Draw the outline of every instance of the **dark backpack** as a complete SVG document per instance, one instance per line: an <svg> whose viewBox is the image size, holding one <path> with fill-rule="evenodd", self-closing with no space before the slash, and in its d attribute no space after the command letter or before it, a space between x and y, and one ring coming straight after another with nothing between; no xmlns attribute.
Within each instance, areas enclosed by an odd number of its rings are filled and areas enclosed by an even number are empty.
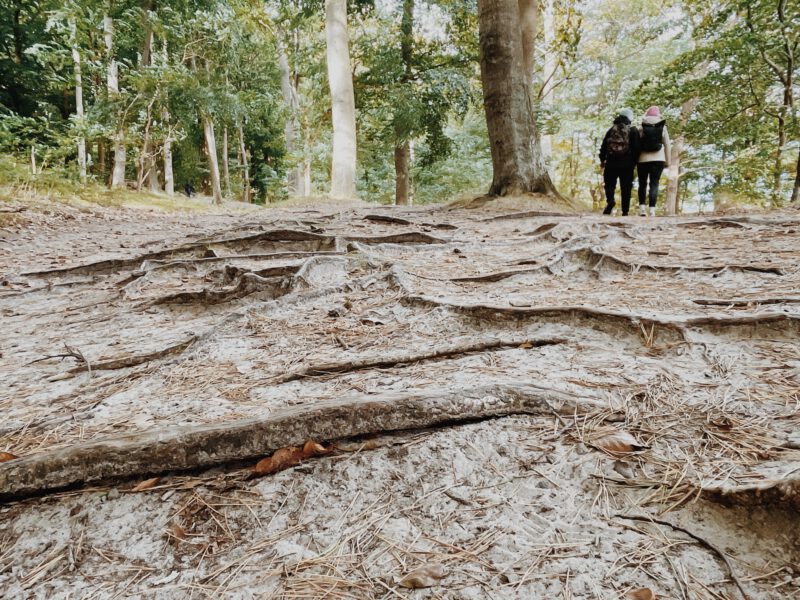
<svg viewBox="0 0 800 600"><path fill-rule="evenodd" d="M615 157L620 157L627 156L630 152L630 125L627 123L616 123L611 129L609 133L608 148L610 156Z"/></svg>
<svg viewBox="0 0 800 600"><path fill-rule="evenodd" d="M642 129L643 133L642 140L642 150L646 152L656 152L660 151L663 145L662 140L665 121L662 121L656 124L642 124Z"/></svg>

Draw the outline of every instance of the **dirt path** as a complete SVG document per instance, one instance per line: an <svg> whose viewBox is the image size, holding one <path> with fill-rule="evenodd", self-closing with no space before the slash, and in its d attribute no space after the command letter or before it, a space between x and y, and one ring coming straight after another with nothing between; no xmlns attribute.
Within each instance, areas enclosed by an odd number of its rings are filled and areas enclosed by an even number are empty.
<svg viewBox="0 0 800 600"><path fill-rule="evenodd" d="M319 207L228 215L172 215L116 210L39 212L0 234L0 309L4 333L0 346L0 449L21 457L0 466L0 595L11 598L147 597L418 598L619 598L632 589L649 587L661 598L788 598L800 590L800 435L800 213L719 218L621 219L465 210ZM252 464L281 445L300 444L311 431L339 450L265 478L250 479ZM443 577L419 592L400 586L405 575L426 564ZM225 451L204 432L237 428L251 437L227 437ZM146 491L131 492L141 480L172 470ZM67 492L53 488L79 481L87 486ZM38 486L43 498L19 500ZM191 437L201 450L185 451Z"/></svg>

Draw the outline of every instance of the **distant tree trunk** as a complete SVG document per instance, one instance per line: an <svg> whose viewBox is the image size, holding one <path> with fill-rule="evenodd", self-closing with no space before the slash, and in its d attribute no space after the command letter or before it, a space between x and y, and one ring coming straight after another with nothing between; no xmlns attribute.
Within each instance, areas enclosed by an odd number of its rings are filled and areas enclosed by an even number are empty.
<svg viewBox="0 0 800 600"><path fill-rule="evenodd" d="M674 215L679 213L678 198L680 180L681 174L680 169L685 140L683 130L689 118L700 100L697 96L689 99L682 104L679 119L679 125L680 133L672 140L669 164L667 171L667 185L665 203L665 211L666 215Z"/></svg>
<svg viewBox="0 0 800 600"><path fill-rule="evenodd" d="M166 108L162 112L162 119L167 129L163 144L164 183L164 190L168 196L174 196L174 180L171 145L172 141L169 128L169 123L170 115Z"/></svg>
<svg viewBox="0 0 800 600"><path fill-rule="evenodd" d="M394 152L395 176L396 183L395 190L395 205L411 205L411 192L410 169L411 158L409 133L396 128L395 135L397 141ZM404 67L402 80L404 84L410 84L413 75L414 19L415 0L403 0L403 10L401 24L401 55Z"/></svg>
<svg viewBox="0 0 800 600"><path fill-rule="evenodd" d="M147 109L147 120L145 140L142 149L142 158L140 165L141 172L138 183L139 189L143 183L142 174L147 178L149 191L155 193L160 191L156 153L153 146L152 131L152 110L153 100ZM144 0L142 4L144 22L143 27L145 33L142 46L140 65L146 67L152 65L153 47L153 27L149 12L153 10L155 0Z"/></svg>
<svg viewBox="0 0 800 600"><path fill-rule="evenodd" d="M215 137L214 126L211 116L207 113L203 113L202 118L206 149L208 157L212 192L213 199L215 204L222 204L222 197L220 175Z"/></svg>
<svg viewBox="0 0 800 600"><path fill-rule="evenodd" d="M299 136L300 130L298 117L299 109L299 101L297 91L292 81L292 75L285 44L283 39L279 39L277 44L278 56L278 64L281 77L281 89L284 102L288 112L284 127L286 150L292 165L287 174L287 186L289 195L307 196L303 174L302 165L297 162L297 154L299 147ZM279 30L279 38L283 37Z"/></svg>
<svg viewBox="0 0 800 600"><path fill-rule="evenodd" d="M119 94L118 67L114 57L113 40L113 19L106 15L103 20L104 26L104 39L108 57L107 74L107 88L110 98L116 98ZM120 122L113 140L114 153L111 180L111 188L123 187L125 185L126 153L123 124Z"/></svg>
<svg viewBox="0 0 800 600"><path fill-rule="evenodd" d="M223 166L223 175L225 191L225 196L230 198L231 192L230 186L229 163L228 132L227 125L223 127L223 150L222 154Z"/></svg>
<svg viewBox="0 0 800 600"><path fill-rule="evenodd" d="M244 139L243 127L240 123L238 127L239 144L240 148L239 150L241 158L241 163L243 170L243 202L251 202L250 193L250 178L247 151Z"/></svg>
<svg viewBox="0 0 800 600"><path fill-rule="evenodd" d="M796 203L800 202L800 148L798 148L798 156L796 164L796 170L793 191L791 198L791 203Z"/></svg>
<svg viewBox="0 0 800 600"><path fill-rule="evenodd" d="M333 140L330 195L335 198L356 198L357 143L356 136L355 105L349 50L347 23L347 0L326 0L326 31L328 76L332 102Z"/></svg>
<svg viewBox="0 0 800 600"><path fill-rule="evenodd" d="M531 108L530 83L524 65L518 0L478 0L481 58L481 75L488 132L490 140L494 175L489 195L500 196L534 193L555 194L555 189L546 170L541 150L536 143L537 134Z"/></svg>
<svg viewBox="0 0 800 600"><path fill-rule="evenodd" d="M81 183L86 183L87 178L86 141L83 136L84 114L83 95L81 57L78 49L76 29L76 24L74 19L70 19L69 23L71 42L71 49L74 66L76 113L78 125L81 129L77 144L77 152L79 175Z"/></svg>
<svg viewBox="0 0 800 600"><path fill-rule="evenodd" d="M37 175L37 171L36 150L35 145L31 144L31 151L30 155L31 161L31 175Z"/></svg>

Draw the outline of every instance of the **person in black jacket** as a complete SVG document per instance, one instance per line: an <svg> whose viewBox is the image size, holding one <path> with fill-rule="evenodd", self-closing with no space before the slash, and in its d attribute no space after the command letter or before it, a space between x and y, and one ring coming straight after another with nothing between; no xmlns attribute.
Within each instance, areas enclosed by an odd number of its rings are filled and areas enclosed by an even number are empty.
<svg viewBox="0 0 800 600"><path fill-rule="evenodd" d="M628 108L620 110L611 127L606 134L601 145L599 157L603 170L604 184L607 204L602 214L610 215L615 205L615 196L617 180L620 186L622 215L627 216L629 211L634 179L634 169L638 161L640 150L640 136L637 128L631 126L634 112Z"/></svg>

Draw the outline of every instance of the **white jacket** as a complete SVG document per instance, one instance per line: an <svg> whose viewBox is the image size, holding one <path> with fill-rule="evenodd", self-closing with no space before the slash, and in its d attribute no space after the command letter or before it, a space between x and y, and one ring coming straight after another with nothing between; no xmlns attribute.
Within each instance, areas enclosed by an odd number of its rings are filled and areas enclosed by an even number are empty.
<svg viewBox="0 0 800 600"><path fill-rule="evenodd" d="M668 167L671 153L671 144L666 124L663 129L662 140L662 145L661 149L655 152L648 152L642 151L638 160L639 163L654 162L664 162L666 167ZM642 120L643 124L655 125L665 119L662 117L657 117L645 116ZM643 139L643 126L638 127L640 139Z"/></svg>

